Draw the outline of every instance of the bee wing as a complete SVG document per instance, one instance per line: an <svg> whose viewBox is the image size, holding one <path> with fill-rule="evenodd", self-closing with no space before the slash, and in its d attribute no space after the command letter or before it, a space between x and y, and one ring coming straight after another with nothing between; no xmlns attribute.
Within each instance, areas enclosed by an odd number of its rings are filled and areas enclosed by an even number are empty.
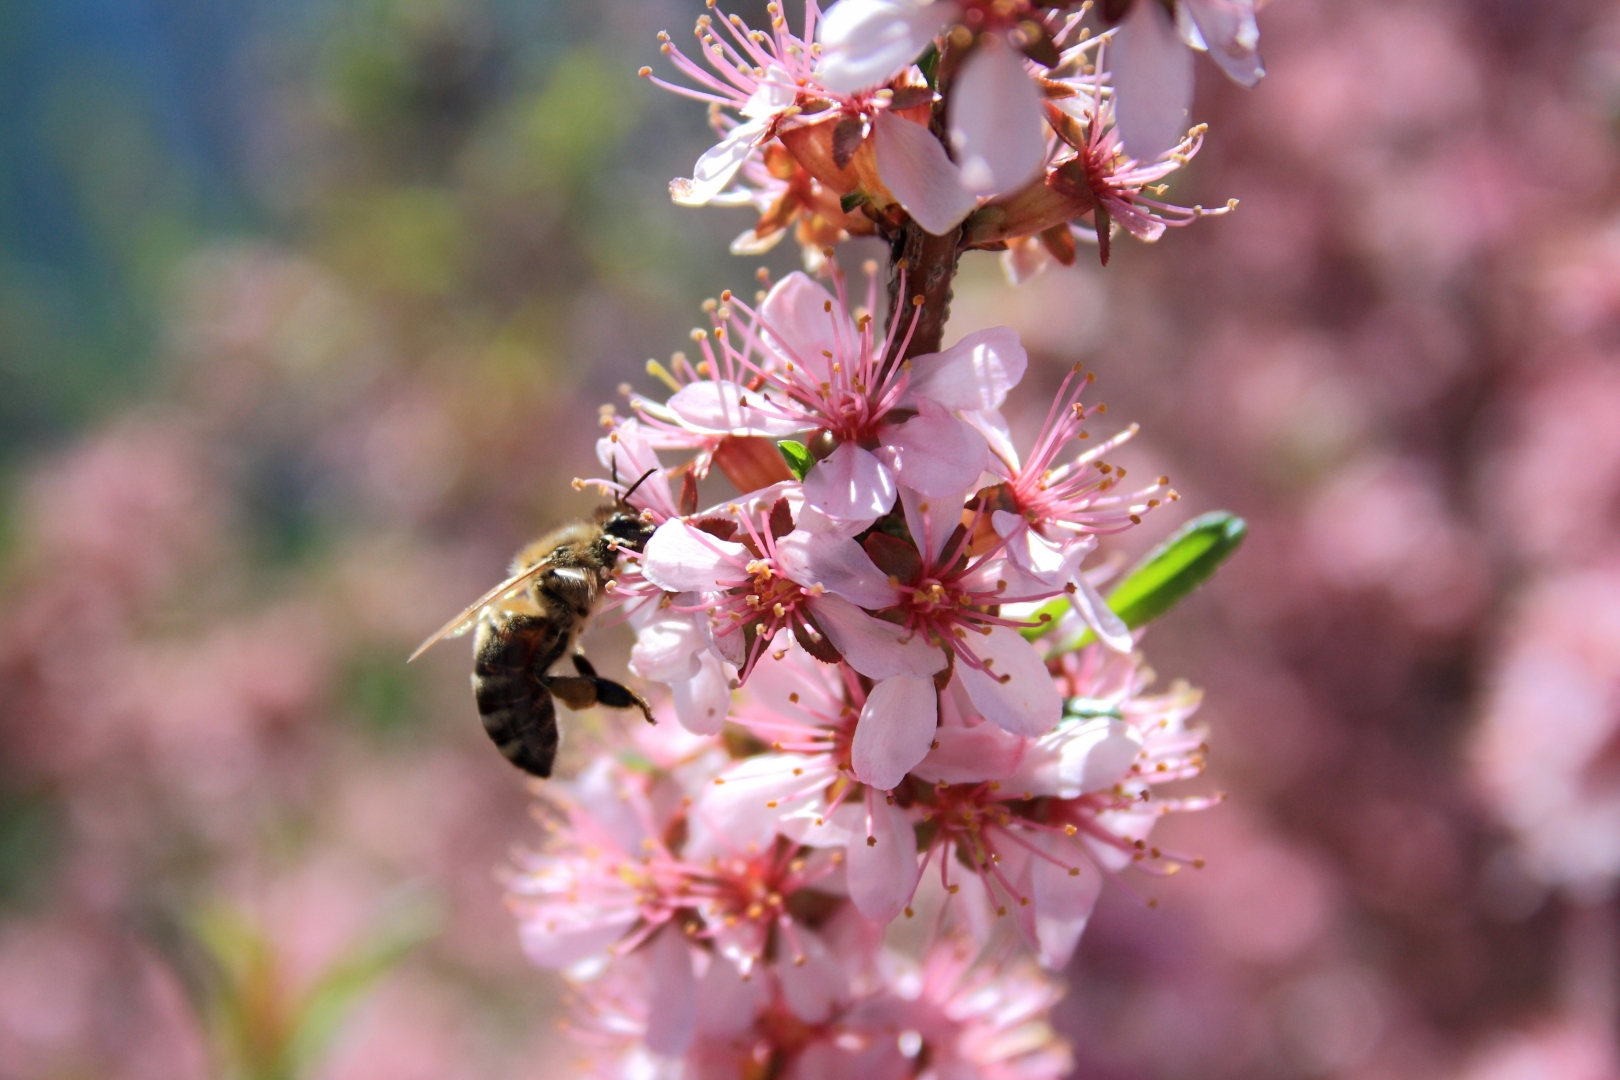
<svg viewBox="0 0 1620 1080"><path fill-rule="evenodd" d="M442 639L460 636L472 628L483 611L488 606L513 594L550 565L550 560L543 560L533 566L515 574L486 592L424 641L407 659L407 663L413 661L424 652Z"/></svg>

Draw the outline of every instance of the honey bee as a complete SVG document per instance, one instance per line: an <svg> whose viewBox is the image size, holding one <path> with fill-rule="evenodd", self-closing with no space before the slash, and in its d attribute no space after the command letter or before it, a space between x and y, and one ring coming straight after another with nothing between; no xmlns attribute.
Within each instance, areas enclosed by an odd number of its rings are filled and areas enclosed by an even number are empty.
<svg viewBox="0 0 1620 1080"><path fill-rule="evenodd" d="M550 777L559 742L559 731L554 698L576 711L598 705L621 709L638 708L649 722L655 722L648 702L631 688L601 677L575 645L616 569L620 549L642 552L655 527L624 501L656 470L649 470L615 502L599 507L591 519L563 525L524 547L513 560L511 576L478 599L419 646L410 661L443 638L459 636L476 625L472 687L486 733L510 763L537 777ZM550 669L571 652L574 674L550 674Z"/></svg>

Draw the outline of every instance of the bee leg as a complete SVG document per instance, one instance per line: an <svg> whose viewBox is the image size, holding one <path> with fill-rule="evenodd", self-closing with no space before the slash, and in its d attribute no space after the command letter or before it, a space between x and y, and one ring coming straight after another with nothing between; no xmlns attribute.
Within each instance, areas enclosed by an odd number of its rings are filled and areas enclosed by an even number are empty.
<svg viewBox="0 0 1620 1080"><path fill-rule="evenodd" d="M547 676L543 681L547 688L570 708L577 711L596 705L618 709L638 708L649 723L656 723L649 705L641 695L621 684L597 676L593 673L576 676ZM584 657L575 656L577 668ZM590 668L589 661L584 661L583 668Z"/></svg>
<svg viewBox="0 0 1620 1080"><path fill-rule="evenodd" d="M577 672L582 676L592 679L598 679L597 672L582 652L576 652L572 657L573 664Z"/></svg>

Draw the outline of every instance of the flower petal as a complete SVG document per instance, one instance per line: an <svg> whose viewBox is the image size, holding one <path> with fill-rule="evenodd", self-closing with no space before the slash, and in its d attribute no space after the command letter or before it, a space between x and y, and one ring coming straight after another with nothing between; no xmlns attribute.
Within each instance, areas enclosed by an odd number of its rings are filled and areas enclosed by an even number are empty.
<svg viewBox="0 0 1620 1080"><path fill-rule="evenodd" d="M962 494L975 486L988 461L988 443L973 426L948 414L925 415L911 418L901 425L884 428L880 433L881 444L891 452L890 461L899 483L931 498L946 498Z"/></svg>
<svg viewBox="0 0 1620 1080"><path fill-rule="evenodd" d="M994 35L984 35L978 48L971 53L957 75L950 94L949 136L967 188L982 196L1014 191L1041 173L1047 153L1041 118L1042 99L1020 56Z"/></svg>
<svg viewBox="0 0 1620 1080"><path fill-rule="evenodd" d="M938 745L910 770L913 775L927 782L964 783L1002 780L1013 775L1025 753L1026 739L1005 731L993 724L981 724L974 728L940 726L933 736Z"/></svg>
<svg viewBox="0 0 1620 1080"><path fill-rule="evenodd" d="M645 957L648 998L647 1028L644 1040L649 1050L667 1057L678 1057L684 1054L695 1030L697 1015L696 980L693 972L691 948L676 926L670 923L656 934L640 952Z"/></svg>
<svg viewBox="0 0 1620 1080"><path fill-rule="evenodd" d="M636 644L632 649L629 667L634 674L648 680L667 683L692 678L699 670L699 653L707 651L707 643L701 628L692 615L659 609L654 606L655 616L647 623L638 627ZM697 596L684 593L682 599L696 605Z"/></svg>
<svg viewBox="0 0 1620 1080"><path fill-rule="evenodd" d="M923 635L872 617L850 602L833 594L810 599L809 605L817 623L851 667L869 678L880 680L902 675L929 676L946 667L946 658L939 648L928 643Z"/></svg>
<svg viewBox="0 0 1620 1080"><path fill-rule="evenodd" d="M837 93L850 93L888 81L907 67L960 12L954 2L919 3L915 0L839 0L822 14L817 35L822 48L822 59L816 73L823 85Z"/></svg>
<svg viewBox="0 0 1620 1080"><path fill-rule="evenodd" d="M801 271L793 271L775 285L759 307L764 339L767 346L811 373L818 381L825 381L830 374L827 354L841 358L855 348L858 341L856 328L846 312L825 289Z"/></svg>
<svg viewBox="0 0 1620 1080"><path fill-rule="evenodd" d="M777 64L770 64L755 91L741 109L741 114L752 119L765 119L771 117L795 104L798 89L791 74Z"/></svg>
<svg viewBox="0 0 1620 1080"><path fill-rule="evenodd" d="M1188 109L1192 98L1193 80L1192 56L1178 34L1172 18L1162 3L1133 3L1131 11L1116 32L1108 53L1115 95L1117 128L1126 153L1139 161L1152 162L1177 145L1189 128Z"/></svg>
<svg viewBox="0 0 1620 1080"><path fill-rule="evenodd" d="M929 499L908 488L901 488L900 495L907 527L918 543L920 552L929 566L936 566L944 553L944 549L960 523L964 491L944 498Z"/></svg>
<svg viewBox="0 0 1620 1080"><path fill-rule="evenodd" d="M988 635L978 637L971 635L965 644L980 659L988 662L994 674L987 674L958 661L956 672L974 705L984 717L1012 733L1036 737L1051 731L1061 717L1062 699L1034 646L1011 627L993 626Z"/></svg>
<svg viewBox="0 0 1620 1080"><path fill-rule="evenodd" d="M1007 780L1008 787L1042 796L1069 799L1111 788L1125 778L1142 749L1141 739L1130 725L1118 720L1096 718L1083 723L1068 725L1044 736L1027 749L1020 767Z"/></svg>
<svg viewBox="0 0 1620 1080"><path fill-rule="evenodd" d="M821 586L828 592L841 596L861 607L875 610L893 606L899 601L899 594L859 544L851 538L835 534L796 531L776 541L776 558L784 573L793 581L806 588Z"/></svg>
<svg viewBox="0 0 1620 1080"><path fill-rule="evenodd" d="M744 545L725 541L693 527L677 517L659 526L648 541L643 554L642 567L646 578L666 591L677 593L706 590L742 584L751 578L744 567L750 557Z"/></svg>
<svg viewBox="0 0 1620 1080"><path fill-rule="evenodd" d="M803 430L803 426L771 415L755 407L762 400L758 394L750 396L746 389L733 382L705 379L685 385L669 399L667 407L684 426L708 433L723 433L738 436L764 436L777 438Z"/></svg>
<svg viewBox="0 0 1620 1080"><path fill-rule="evenodd" d="M1178 9L1189 15L1212 58L1228 77L1242 86L1253 88L1266 73L1258 53L1259 31L1255 17L1253 0L1184 0Z"/></svg>
<svg viewBox="0 0 1620 1080"><path fill-rule="evenodd" d="M1071 605L1090 629L1112 650L1122 653L1129 653L1135 646L1130 630L1123 621L1109 606L1085 574L1081 573L1074 578L1077 590L1070 595Z"/></svg>
<svg viewBox="0 0 1620 1080"><path fill-rule="evenodd" d="M739 124L698 159L691 179L675 179L670 182L671 197L676 204L684 206L704 206L722 191L746 161L766 131L770 120L762 119Z"/></svg>
<svg viewBox="0 0 1620 1080"><path fill-rule="evenodd" d="M692 678L670 683L678 719L683 727L694 734L711 735L718 733L729 711L731 700L729 681L719 658L712 651L704 650L699 657L699 670Z"/></svg>
<svg viewBox="0 0 1620 1080"><path fill-rule="evenodd" d="M791 1012L801 1020L810 1024L818 1024L830 1019L834 1011L849 995L848 980L837 961L815 932L801 926L795 928L794 937L802 950L791 956L786 938L779 939L780 953L774 967L785 1002Z"/></svg>
<svg viewBox="0 0 1620 1080"><path fill-rule="evenodd" d="M876 456L852 442L845 442L825 459L817 463L804 478L803 487L806 504L837 520L870 520L885 514L894 504L896 493L894 477Z"/></svg>
<svg viewBox="0 0 1620 1080"><path fill-rule="evenodd" d="M857 725L852 744L852 762L856 777L863 782L886 792L898 785L912 768L928 754L935 734L938 714L937 692L931 677L897 676L879 681L868 696Z"/></svg>
<svg viewBox="0 0 1620 1080"><path fill-rule="evenodd" d="M869 832L863 836L858 828L851 840L847 855L850 896L856 908L869 919L882 923L892 921L910 901L920 876L914 829L901 808L880 795L866 799L870 819Z"/></svg>
<svg viewBox="0 0 1620 1080"><path fill-rule="evenodd" d="M755 979L743 980L734 964L715 958L710 961L708 969L696 989L697 1008L696 1027L703 1034L722 1037L738 1035L752 1027L755 1019L768 1003L769 989L765 980Z"/></svg>
<svg viewBox="0 0 1620 1080"><path fill-rule="evenodd" d="M977 207L977 199L963 185L958 167L949 159L944 147L926 128L883 111L877 114L874 124L875 152L879 177L900 204L925 231L938 236L946 235Z"/></svg>
<svg viewBox="0 0 1620 1080"><path fill-rule="evenodd" d="M1028 357L1016 331L1003 326L971 333L940 353L922 355L913 359L909 385L910 395L933 400L948 408L970 410L999 409L1008 393L1022 378L1028 365Z"/></svg>
<svg viewBox="0 0 1620 1080"><path fill-rule="evenodd" d="M1056 860L1078 870L1079 874L1071 874L1069 869L1043 859L1032 859L1030 888L1039 962L1049 970L1060 970L1069 962L1102 890L1103 878L1097 866L1072 846L1058 842L1056 837L1047 835L1035 840Z"/></svg>

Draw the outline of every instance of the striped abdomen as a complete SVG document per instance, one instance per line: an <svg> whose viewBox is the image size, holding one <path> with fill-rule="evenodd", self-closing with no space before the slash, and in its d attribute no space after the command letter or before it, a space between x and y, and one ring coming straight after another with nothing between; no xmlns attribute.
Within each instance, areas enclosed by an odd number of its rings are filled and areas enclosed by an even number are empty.
<svg viewBox="0 0 1620 1080"><path fill-rule="evenodd" d="M540 679L569 648L571 620L546 619L537 615L503 611L487 614L478 626L472 682L477 705L485 730L502 754L516 766L533 775L549 778L560 740L554 698Z"/></svg>

